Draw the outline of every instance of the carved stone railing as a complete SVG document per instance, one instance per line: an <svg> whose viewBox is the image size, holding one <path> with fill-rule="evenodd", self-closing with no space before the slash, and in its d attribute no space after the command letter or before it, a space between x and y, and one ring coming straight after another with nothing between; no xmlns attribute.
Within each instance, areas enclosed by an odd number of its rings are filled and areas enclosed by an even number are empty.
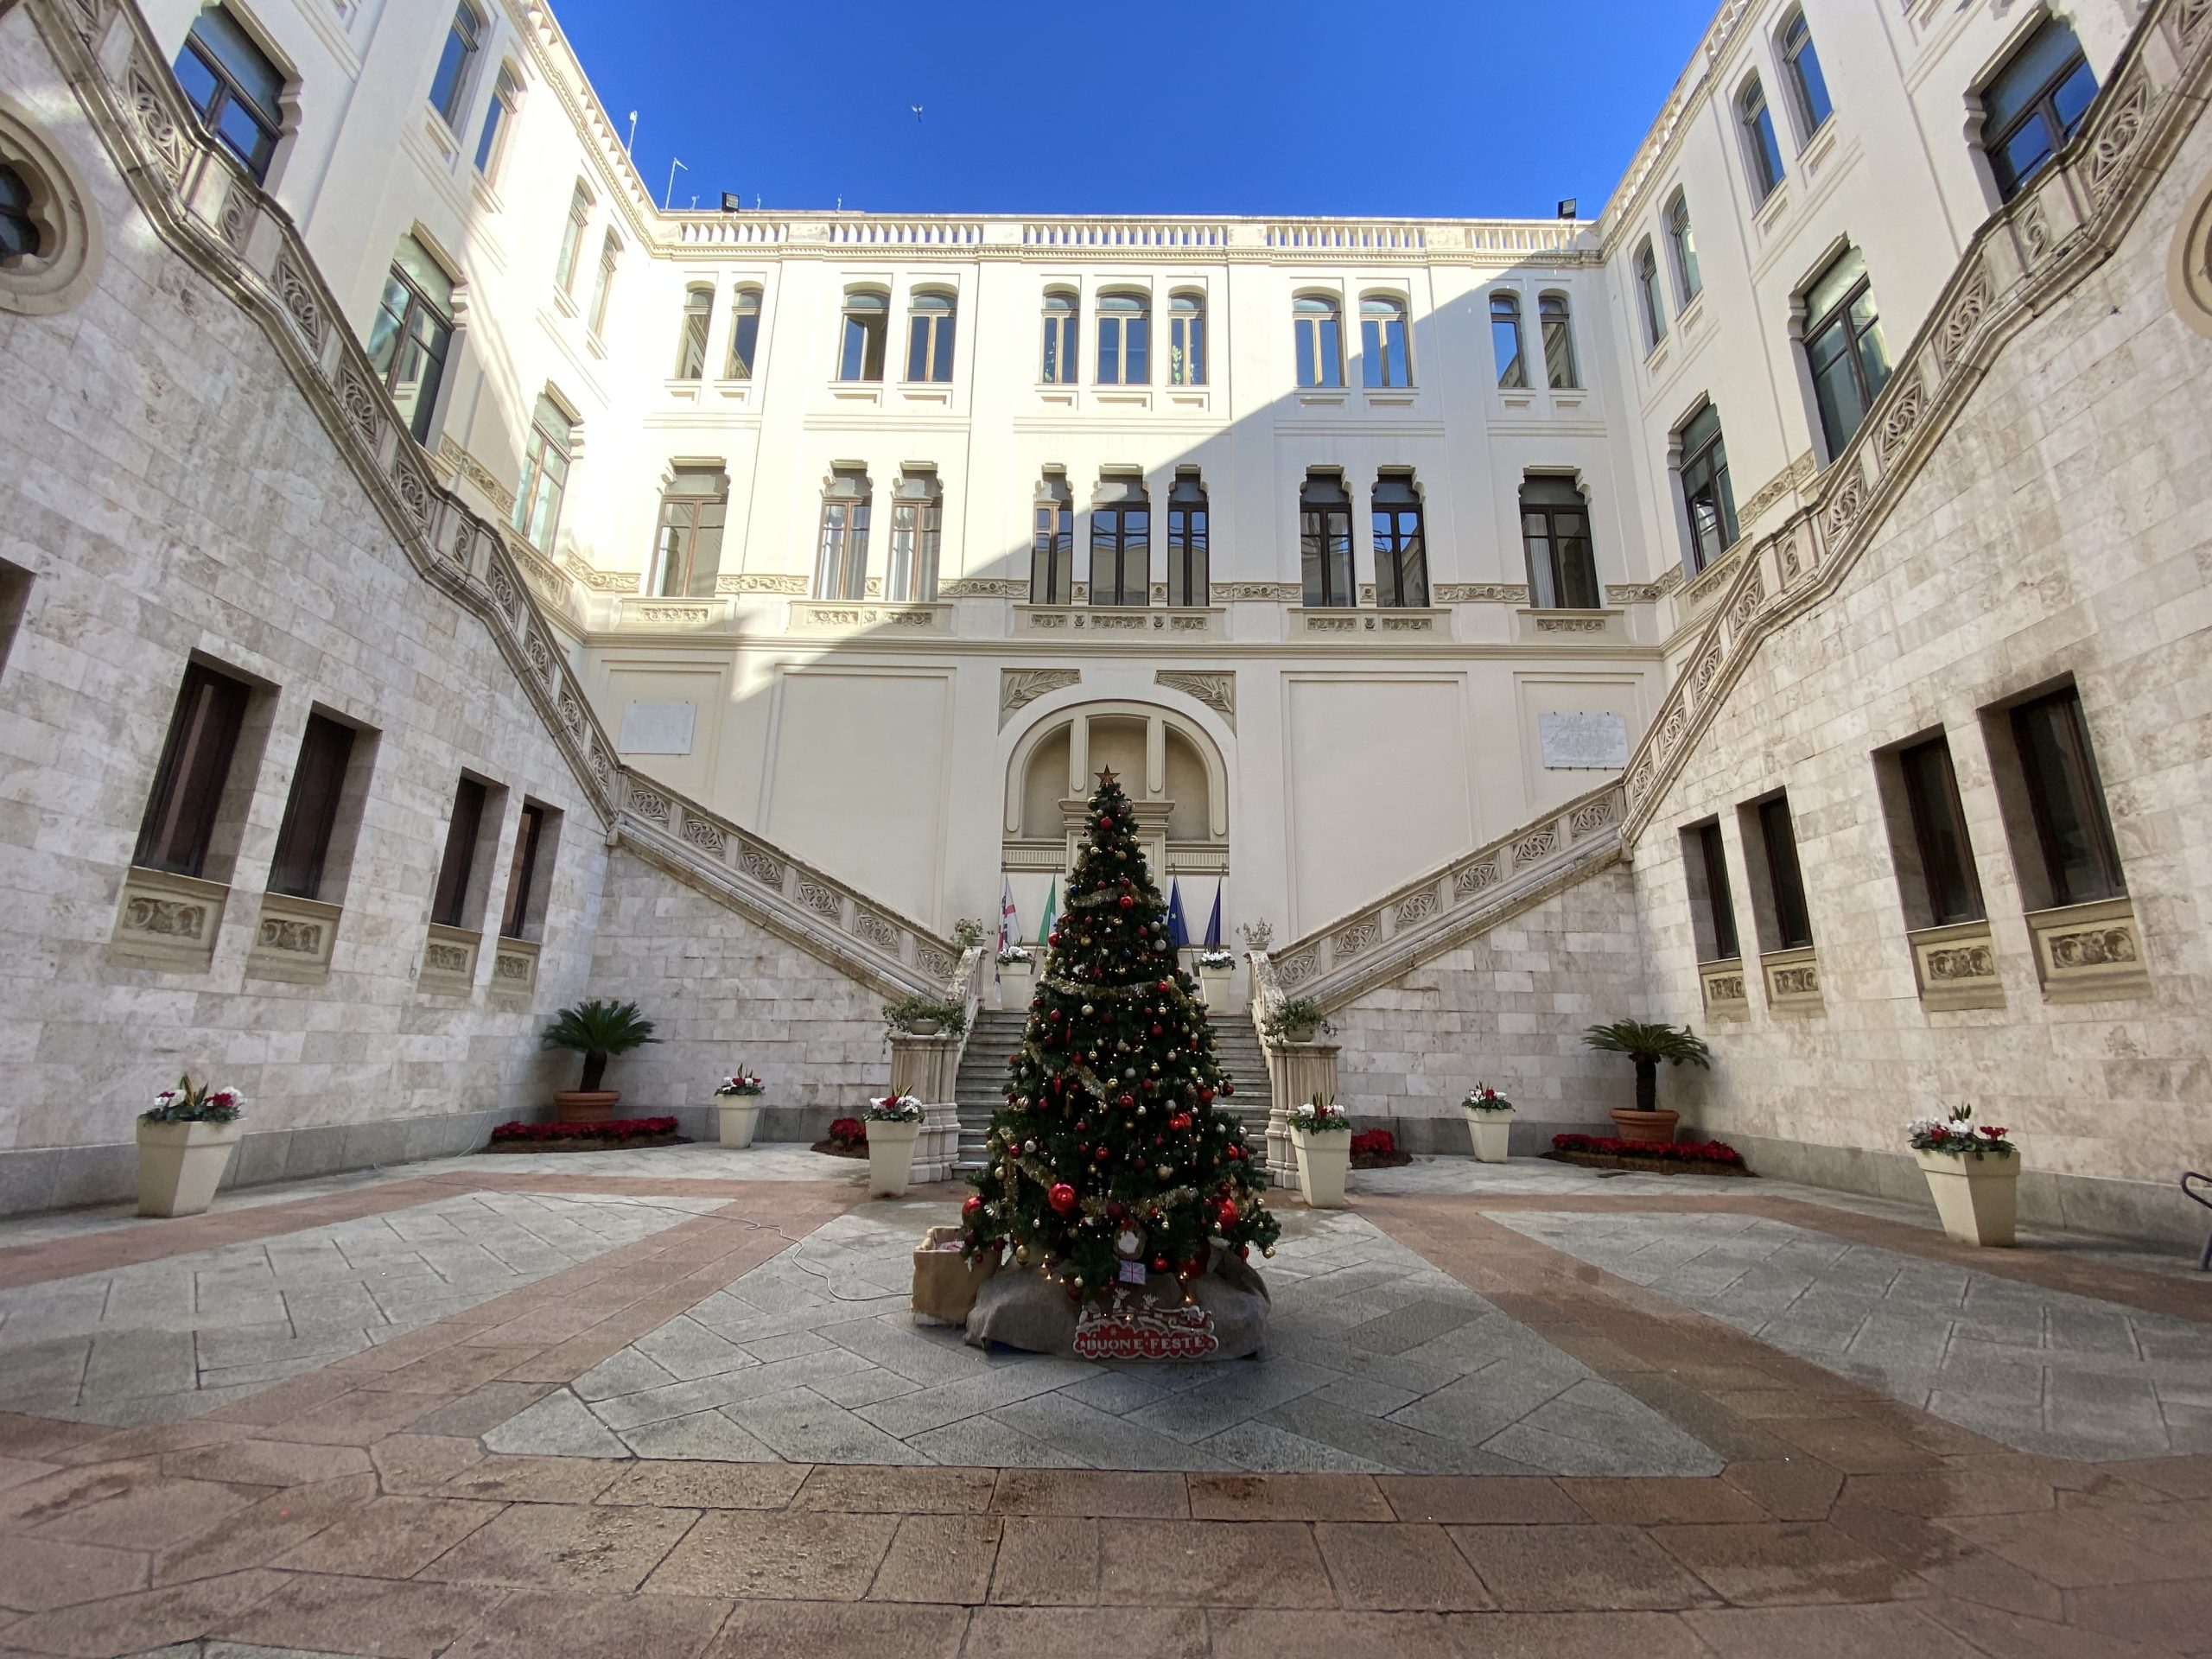
<svg viewBox="0 0 2212 1659"><path fill-rule="evenodd" d="M2171 151L2196 118L2212 81L2212 0L2152 0L2076 137L2022 194L1980 226L1927 322L1898 359L1890 379L1853 439L1808 488L1809 504L1764 538L1736 553L1723 590L1697 607L1703 620L1678 676L1628 764L1621 834L1629 847L1650 823L1666 791L1764 641L1836 592L2008 340L2117 250Z"/></svg>
<svg viewBox="0 0 2212 1659"><path fill-rule="evenodd" d="M504 534L438 485L435 461L413 438L286 213L207 137L181 98L145 19L132 0L26 0L24 3L140 204L166 243L223 289L261 327L400 546L425 579L484 621L607 830L611 843L626 846L822 959L887 992L941 995L956 963L951 946L924 927L620 763L542 607L534 578Z"/></svg>
<svg viewBox="0 0 2212 1659"><path fill-rule="evenodd" d="M1453 948L1619 857L1622 791L1610 782L1440 868L1434 868L1379 900L1288 944L1252 957L1253 1014L1256 1026L1276 1002L1295 997L1313 1001L1330 1011Z"/></svg>

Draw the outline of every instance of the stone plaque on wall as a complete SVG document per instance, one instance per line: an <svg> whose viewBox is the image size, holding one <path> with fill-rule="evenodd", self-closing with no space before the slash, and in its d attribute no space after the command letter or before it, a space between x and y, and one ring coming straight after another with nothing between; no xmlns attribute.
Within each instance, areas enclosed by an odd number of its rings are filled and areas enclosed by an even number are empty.
<svg viewBox="0 0 2212 1659"><path fill-rule="evenodd" d="M686 755L692 753L697 704L690 701L630 701L626 704L619 747L626 753L642 754Z"/></svg>
<svg viewBox="0 0 2212 1659"><path fill-rule="evenodd" d="M1572 714L1546 713L1540 715L1540 739L1544 768L1618 770L1625 766L1629 751L1624 716L1618 714Z"/></svg>

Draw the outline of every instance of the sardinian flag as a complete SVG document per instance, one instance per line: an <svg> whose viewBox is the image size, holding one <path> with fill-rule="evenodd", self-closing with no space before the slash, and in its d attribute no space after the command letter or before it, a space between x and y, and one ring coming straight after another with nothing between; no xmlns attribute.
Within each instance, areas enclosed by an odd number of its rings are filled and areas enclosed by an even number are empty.
<svg viewBox="0 0 2212 1659"><path fill-rule="evenodd" d="M1001 913L998 933L998 949L1004 952L1018 941L1020 937L1017 907L1011 891L1010 878L1002 876Z"/></svg>

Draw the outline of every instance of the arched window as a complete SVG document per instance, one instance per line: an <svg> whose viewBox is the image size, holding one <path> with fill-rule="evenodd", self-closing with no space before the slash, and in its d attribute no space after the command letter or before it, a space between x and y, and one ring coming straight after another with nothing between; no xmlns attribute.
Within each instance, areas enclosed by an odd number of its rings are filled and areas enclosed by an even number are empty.
<svg viewBox="0 0 2212 1659"><path fill-rule="evenodd" d="M1078 378L1077 324L1079 321L1077 296L1071 291L1054 290L1044 296L1039 380L1046 385L1074 385Z"/></svg>
<svg viewBox="0 0 2212 1659"><path fill-rule="evenodd" d="M556 289L563 295L574 296L575 280L583 235L588 224L593 198L587 188L580 181L575 188L558 250L555 275Z"/></svg>
<svg viewBox="0 0 2212 1659"><path fill-rule="evenodd" d="M1808 138L1823 126L1833 112L1833 105L1811 33L1802 10L1792 12L1777 35L1782 58L1788 69L1791 92L1804 135Z"/></svg>
<svg viewBox="0 0 2212 1659"><path fill-rule="evenodd" d="M1335 297L1310 294L1296 297L1294 302L1294 341L1298 385L1304 388L1337 388L1344 385L1340 308Z"/></svg>
<svg viewBox="0 0 2212 1659"><path fill-rule="evenodd" d="M1178 607L1203 607L1210 604L1209 504L1202 480L1196 468L1179 469L1167 503L1168 605Z"/></svg>
<svg viewBox="0 0 2212 1659"><path fill-rule="evenodd" d="M1036 496L1030 603L1039 605L1066 605L1071 601L1073 563L1072 541L1072 493L1064 473L1046 472Z"/></svg>
<svg viewBox="0 0 2212 1659"><path fill-rule="evenodd" d="M226 9L217 5L200 13L175 62L175 73L187 98L211 134L241 162L257 181L265 181L282 131L281 102L287 77Z"/></svg>
<svg viewBox="0 0 2212 1659"><path fill-rule="evenodd" d="M884 598L895 602L931 603L937 600L942 524L942 489L933 468L914 467L901 474L894 491L892 532L885 582Z"/></svg>
<svg viewBox="0 0 2212 1659"><path fill-rule="evenodd" d="M1339 474L1317 471L1307 474L1300 499L1301 562L1304 605L1309 607L1350 607L1356 604L1351 523L1351 502Z"/></svg>
<svg viewBox="0 0 2212 1659"><path fill-rule="evenodd" d="M612 289L621 246L619 238L611 229L604 238L588 318L588 331L594 339L601 337L611 298Z"/></svg>
<svg viewBox="0 0 2212 1659"><path fill-rule="evenodd" d="M1101 385L1148 385L1149 302L1143 295L1130 293L1108 293L1097 300L1097 368L1095 384Z"/></svg>
<svg viewBox="0 0 2212 1659"><path fill-rule="evenodd" d="M1202 386L1207 382L1205 302L1203 295L1185 292L1171 296L1170 385Z"/></svg>
<svg viewBox="0 0 2212 1659"><path fill-rule="evenodd" d="M735 289L732 301L732 321L727 378L736 381L752 378L757 355L762 301L761 289L747 285Z"/></svg>
<svg viewBox="0 0 2212 1659"><path fill-rule="evenodd" d="M691 285L687 289L679 338L678 357L673 378L682 381L697 381L703 377L713 304L713 289L703 283Z"/></svg>
<svg viewBox="0 0 2212 1659"><path fill-rule="evenodd" d="M429 99L451 128L459 130L467 106L476 60L481 49L485 29L484 19L469 0L461 0L433 78Z"/></svg>
<svg viewBox="0 0 2212 1659"><path fill-rule="evenodd" d="M1685 192L1678 190L1669 202L1666 215L1667 235L1681 304L1685 308L1701 293L1701 274L1697 257L1690 213Z"/></svg>
<svg viewBox="0 0 2212 1659"><path fill-rule="evenodd" d="M1982 138L2002 199L2008 200L2072 137L2097 92L2097 84L2072 29L2056 20L2047 20L2005 63L1982 92Z"/></svg>
<svg viewBox="0 0 2212 1659"><path fill-rule="evenodd" d="M842 467L836 469L823 499L813 594L817 600L858 601L865 597L873 486L862 469Z"/></svg>
<svg viewBox="0 0 2212 1659"><path fill-rule="evenodd" d="M1375 388L1403 388L1411 386L1407 309L1404 302L1392 296L1370 296L1361 300L1363 385Z"/></svg>
<svg viewBox="0 0 2212 1659"><path fill-rule="evenodd" d="M957 302L951 294L931 291L914 294L910 300L910 340L906 378L909 382L948 383L953 378L953 354Z"/></svg>
<svg viewBox="0 0 2212 1659"><path fill-rule="evenodd" d="M44 238L32 213L33 197L29 182L16 168L0 163L0 267L41 256Z"/></svg>
<svg viewBox="0 0 2212 1659"><path fill-rule="evenodd" d="M1102 479L1091 508L1090 603L1098 606L1139 606L1149 603L1150 509L1142 478L1136 475L1109 475Z"/></svg>
<svg viewBox="0 0 2212 1659"><path fill-rule="evenodd" d="M657 593L666 597L707 597L715 594L727 516L729 479L720 466L677 467L664 494L658 528Z"/></svg>
<svg viewBox="0 0 2212 1659"><path fill-rule="evenodd" d="M1838 455L1863 423L1870 405L1890 378L1891 367L1863 253L1851 247L1836 258L1807 291L1804 345L1829 457Z"/></svg>
<svg viewBox="0 0 2212 1659"><path fill-rule="evenodd" d="M401 238L372 328L367 353L416 442L427 443L454 331L454 280L413 235Z"/></svg>
<svg viewBox="0 0 2212 1659"><path fill-rule="evenodd" d="M536 403L531 429L527 439L512 523L531 545L543 552L551 552L563 501L574 445L574 418L549 396L541 395Z"/></svg>
<svg viewBox="0 0 2212 1659"><path fill-rule="evenodd" d="M848 290L841 313L841 334L837 378L842 382L870 383L882 380L887 329L888 298L882 292L868 289Z"/></svg>
<svg viewBox="0 0 2212 1659"><path fill-rule="evenodd" d="M1522 523L1533 602L1537 608L1596 609L1600 604L1587 505L1574 481L1568 478L1530 474L1526 476L1520 493Z"/></svg>
<svg viewBox="0 0 2212 1659"><path fill-rule="evenodd" d="M1384 608L1426 608L1429 601L1422 508L1411 474L1385 472L1379 476L1373 494L1372 521L1376 567L1376 604Z"/></svg>
<svg viewBox="0 0 2212 1659"><path fill-rule="evenodd" d="M1573 342L1570 308L1567 296L1555 292L1541 295L1539 306L1548 385L1552 390L1580 389L1579 368Z"/></svg>
<svg viewBox="0 0 2212 1659"><path fill-rule="evenodd" d="M1491 294L1490 303L1491 324L1500 389L1522 390L1528 386L1521 323L1522 315L1519 298L1510 291L1499 290Z"/></svg>
<svg viewBox="0 0 2212 1659"><path fill-rule="evenodd" d="M1660 290L1658 265L1652 243L1647 238L1638 246L1635 257L1635 277L1637 302L1645 330L1648 351L1655 350L1665 340L1667 332L1666 314Z"/></svg>
<svg viewBox="0 0 2212 1659"><path fill-rule="evenodd" d="M1707 402L1679 431L1680 476L1690 537L1690 562L1693 574L1703 570L1738 540L1738 531L1720 421L1716 407Z"/></svg>
<svg viewBox="0 0 2212 1659"><path fill-rule="evenodd" d="M503 64L498 74L493 96L486 108L475 156L475 165L479 174L489 181L495 181L502 168L513 118L518 111L521 96L520 83L511 67Z"/></svg>
<svg viewBox="0 0 2212 1659"><path fill-rule="evenodd" d="M1738 95L1737 110L1754 204L1763 203L1783 181L1784 168L1772 118L1761 83L1755 75L1747 81Z"/></svg>

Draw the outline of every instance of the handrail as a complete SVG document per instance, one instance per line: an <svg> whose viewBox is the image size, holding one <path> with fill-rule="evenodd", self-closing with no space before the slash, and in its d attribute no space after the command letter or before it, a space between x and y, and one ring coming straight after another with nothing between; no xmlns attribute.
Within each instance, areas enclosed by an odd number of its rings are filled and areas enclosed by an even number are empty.
<svg viewBox="0 0 2212 1659"><path fill-rule="evenodd" d="M483 620L615 844L636 851L829 963L895 995L941 991L956 962L950 944L923 926L621 762L531 588L532 560L517 556L504 530L481 518L438 482L435 461L411 435L285 211L201 133L135 0L27 0L26 8L118 163L119 172L164 241L225 290L262 328L394 537L423 577Z"/></svg>
<svg viewBox="0 0 2212 1659"><path fill-rule="evenodd" d="M944 999L961 1008L964 1020L956 1041L950 1063L952 1075L956 1077L968 1043L973 1035L982 1000L985 976L982 969L986 949L981 945L965 946L949 981Z"/></svg>

